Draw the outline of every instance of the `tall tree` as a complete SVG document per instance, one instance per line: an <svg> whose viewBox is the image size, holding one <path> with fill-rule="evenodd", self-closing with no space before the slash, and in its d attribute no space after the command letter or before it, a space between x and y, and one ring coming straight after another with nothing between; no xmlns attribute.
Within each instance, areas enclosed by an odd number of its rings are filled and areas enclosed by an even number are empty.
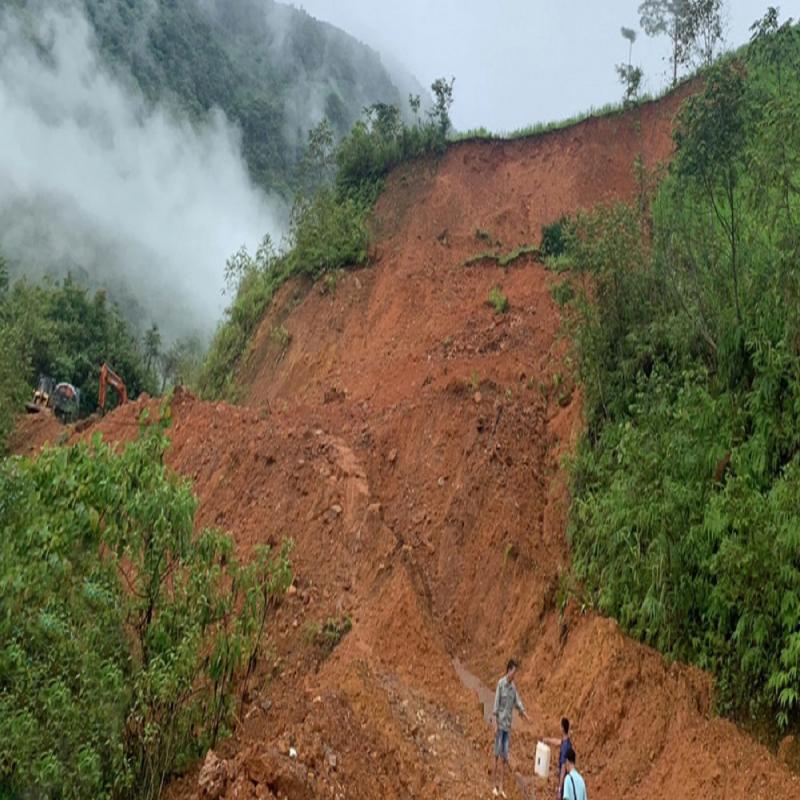
<svg viewBox="0 0 800 800"><path fill-rule="evenodd" d="M702 65L709 66L713 63L719 46L723 39L723 31L722 12L723 4L722 0L689 0L689 10L688 23L690 31L691 43Z"/></svg>
<svg viewBox="0 0 800 800"><path fill-rule="evenodd" d="M616 70L625 90L623 101L626 107L636 102L643 75L641 68L632 66L632 49L637 37L636 30L622 26L621 29L621 35L629 42L629 55L627 64L620 64L616 65Z"/></svg>
<svg viewBox="0 0 800 800"><path fill-rule="evenodd" d="M689 63L691 57L693 37L690 21L691 15L691 0L645 0L639 4L640 23L647 36L656 36L667 35L671 43L670 61L672 72L672 85L677 84L679 69Z"/></svg>

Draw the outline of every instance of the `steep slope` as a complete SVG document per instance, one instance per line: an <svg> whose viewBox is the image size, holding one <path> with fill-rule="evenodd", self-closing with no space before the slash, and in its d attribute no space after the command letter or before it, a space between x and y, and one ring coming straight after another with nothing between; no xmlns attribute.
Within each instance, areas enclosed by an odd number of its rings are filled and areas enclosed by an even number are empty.
<svg viewBox="0 0 800 800"><path fill-rule="evenodd" d="M530 779L536 736L555 735L561 714L571 716L579 762L594 798L798 797L800 780L765 749L713 713L712 682L700 671L673 664L621 635L615 624L569 604L558 613L570 557L564 534L567 497L561 462L580 430L580 393L570 385L567 343L562 340L548 272L528 260L510 267L462 266L465 259L486 247L474 235L479 227L502 241L503 251L538 239L541 224L596 201L635 196L634 157L653 165L669 157L671 123L680 95L629 114L591 120L561 132L511 143L467 143L451 148L440 161L408 166L394 174L375 214L376 243L372 267L341 276L335 288L286 285L260 329L242 379L247 406L207 405L181 392L174 400L171 463L193 480L201 501L201 522L231 529L244 552L255 543L294 538L295 587L276 614L274 646L235 737L220 748L219 761L173 785L172 797L422 797L472 798L488 796L491 735L482 705L509 655L521 659L520 688L534 722L514 728L512 795L542 797L555 789ZM98 428L120 440L135 435L138 404L111 414ZM327 657L315 624L349 616L354 626ZM484 302L496 283L510 299L509 313L498 317ZM271 331L280 324L292 335L288 347ZM220 791L204 791L214 777Z"/></svg>

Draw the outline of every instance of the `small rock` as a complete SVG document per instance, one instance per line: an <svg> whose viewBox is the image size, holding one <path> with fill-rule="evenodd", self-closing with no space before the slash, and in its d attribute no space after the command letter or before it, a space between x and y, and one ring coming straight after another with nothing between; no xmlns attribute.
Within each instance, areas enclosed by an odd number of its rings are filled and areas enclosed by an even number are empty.
<svg viewBox="0 0 800 800"><path fill-rule="evenodd" d="M334 514L339 515L341 514L343 510L342 506L338 504L335 504L331 506L331 510Z"/></svg>
<svg viewBox="0 0 800 800"><path fill-rule="evenodd" d="M288 596L293 596L297 594L297 588L294 584L290 584L286 592Z"/></svg>
<svg viewBox="0 0 800 800"><path fill-rule="evenodd" d="M473 396L473 400L475 404L480 404L482 401L482 396L480 392L476 392Z"/></svg>
<svg viewBox="0 0 800 800"><path fill-rule="evenodd" d="M337 758L336 754L331 752L327 755L327 760L330 767L335 770L337 767Z"/></svg>
<svg viewBox="0 0 800 800"><path fill-rule="evenodd" d="M438 479L437 483L439 487L444 487L444 486L446 482L446 478L443 476Z"/></svg>
<svg viewBox="0 0 800 800"><path fill-rule="evenodd" d="M218 757L213 750L209 750L207 754L198 778L198 785L200 796L206 800L218 800L224 795L230 775L227 762Z"/></svg>
<svg viewBox="0 0 800 800"><path fill-rule="evenodd" d="M397 449L393 448L394 449L391 449L388 455L388 459L389 463L394 464L396 461L398 453L397 454Z"/></svg>
<svg viewBox="0 0 800 800"><path fill-rule="evenodd" d="M290 747L288 753L290 758L296 760L298 756L297 750L293 747Z"/></svg>

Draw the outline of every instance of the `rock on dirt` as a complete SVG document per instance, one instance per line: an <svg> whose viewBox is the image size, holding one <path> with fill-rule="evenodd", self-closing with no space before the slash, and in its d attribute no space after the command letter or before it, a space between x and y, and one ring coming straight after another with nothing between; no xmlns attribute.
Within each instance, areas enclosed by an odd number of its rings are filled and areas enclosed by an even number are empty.
<svg viewBox="0 0 800 800"><path fill-rule="evenodd" d="M231 775L228 763L218 757L214 751L210 750L207 754L199 774L198 781L199 796L204 800L218 800L224 796Z"/></svg>

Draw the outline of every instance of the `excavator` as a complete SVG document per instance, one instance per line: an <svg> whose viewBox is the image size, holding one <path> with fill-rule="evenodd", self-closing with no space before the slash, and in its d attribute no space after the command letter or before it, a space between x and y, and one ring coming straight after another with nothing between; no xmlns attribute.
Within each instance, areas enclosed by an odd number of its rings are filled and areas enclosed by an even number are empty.
<svg viewBox="0 0 800 800"><path fill-rule="evenodd" d="M32 399L26 406L27 413L38 413L46 409L52 409L54 416L63 423L73 422L78 418L80 407L80 391L72 384L64 382L56 383L54 379L45 375L41 375ZM100 368L98 397L100 414L105 408L108 386L114 388L117 392L120 406L128 402L127 388L124 380L105 362Z"/></svg>
<svg viewBox="0 0 800 800"><path fill-rule="evenodd" d="M127 388L121 377L105 362L100 369L98 401L100 413L104 412L108 385L116 390L119 398L119 406L128 402Z"/></svg>
<svg viewBox="0 0 800 800"><path fill-rule="evenodd" d="M80 391L70 383L65 382L57 383L49 376L41 375L37 388L34 392L32 401L26 404L26 408L29 413L37 413L45 409L52 409L57 419L63 423L71 421L77 418L80 407Z"/></svg>

